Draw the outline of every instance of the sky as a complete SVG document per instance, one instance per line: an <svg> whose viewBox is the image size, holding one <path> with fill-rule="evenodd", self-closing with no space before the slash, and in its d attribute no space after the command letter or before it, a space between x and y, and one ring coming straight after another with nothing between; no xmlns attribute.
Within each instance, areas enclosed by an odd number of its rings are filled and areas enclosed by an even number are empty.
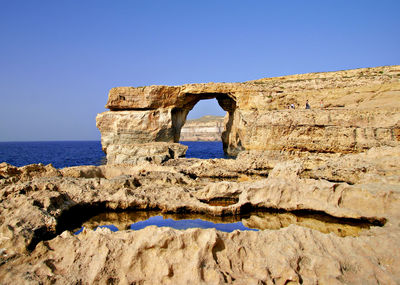
<svg viewBox="0 0 400 285"><path fill-rule="evenodd" d="M274 76L400 64L400 0L394 0L317 0L282 0L278 1L258 0L204 0L198 1L176 0L35 0L0 0L0 141L87 140L100 140L100 134L95 125L96 114L104 112L109 88L121 86L170 85L206 82L240 82ZM199 101L187 118L194 119L208 114L219 115L225 114L215 100Z"/></svg>

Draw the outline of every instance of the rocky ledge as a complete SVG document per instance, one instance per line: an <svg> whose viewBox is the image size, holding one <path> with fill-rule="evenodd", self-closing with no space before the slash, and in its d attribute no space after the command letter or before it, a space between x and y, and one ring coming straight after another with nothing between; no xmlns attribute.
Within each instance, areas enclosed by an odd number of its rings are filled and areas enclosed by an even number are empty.
<svg viewBox="0 0 400 285"><path fill-rule="evenodd" d="M2 284L50 283L117 284L220 284L224 283L307 284L395 284L400 282L400 251L396 250L400 245L400 147L379 147L360 154L329 154L291 153L276 151L243 151L236 160L228 159L201 160L177 158L158 164L148 162L132 165L85 166L56 169L51 166L33 165L18 168L4 163L0 164L0 249L0 279ZM230 218L247 212L250 216L244 223L250 226L267 226L265 230L224 232L208 229L177 230L170 228L150 227L136 231L123 228L116 233L104 228L94 230L86 227L78 236L72 233L73 228L85 219L100 212L118 213L125 210L143 211L156 210L162 213L188 213ZM333 217L343 227L335 231L329 229L335 226L324 219L319 221L313 216ZM278 213L261 218L251 213ZM349 223L355 227L368 226L356 231L346 228ZM305 212L312 218L303 219L297 215ZM231 201L225 205L212 202Z"/></svg>

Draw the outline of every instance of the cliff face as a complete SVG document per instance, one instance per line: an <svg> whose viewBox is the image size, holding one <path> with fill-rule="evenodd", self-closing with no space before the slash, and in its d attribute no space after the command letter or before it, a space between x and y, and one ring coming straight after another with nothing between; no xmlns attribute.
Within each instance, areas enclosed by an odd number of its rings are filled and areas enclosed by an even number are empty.
<svg viewBox="0 0 400 285"><path fill-rule="evenodd" d="M190 120L186 121L185 125L182 127L181 132L180 141L221 141L222 133L224 129L224 117L216 116L205 116L198 119Z"/></svg>
<svg viewBox="0 0 400 285"><path fill-rule="evenodd" d="M227 112L222 139L224 150L231 155L236 155L243 150L279 150L346 153L359 152L372 147L386 145L393 146L399 144L400 130L400 66L381 67L322 73L314 73L263 79L241 83L222 83L190 84L179 86L120 87L111 89L106 107L111 110L97 116L97 125L102 135L103 148L108 156L111 145L123 145L126 149L131 144L139 144L155 142L179 142L182 128L185 123L187 114L199 100L216 98L221 107ZM303 109L307 99L312 109ZM290 104L295 104L296 109L287 109Z"/></svg>

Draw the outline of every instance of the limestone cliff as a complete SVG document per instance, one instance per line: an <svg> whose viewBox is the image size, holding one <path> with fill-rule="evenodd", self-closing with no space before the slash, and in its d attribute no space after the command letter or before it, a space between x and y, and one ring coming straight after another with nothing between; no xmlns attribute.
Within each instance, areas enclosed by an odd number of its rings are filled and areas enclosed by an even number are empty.
<svg viewBox="0 0 400 285"><path fill-rule="evenodd" d="M221 138L224 127L224 117L216 116L204 116L198 119L187 120L185 124L182 128L181 131L180 141L221 141Z"/></svg>
<svg viewBox="0 0 400 285"><path fill-rule="evenodd" d="M97 116L97 125L101 133L103 149L109 156L110 146L162 142L179 142L182 127L185 123L187 114L199 100L216 98L221 107L227 112L222 139L225 152L231 155L235 155L244 150L279 150L346 153L359 152L372 147L386 145L394 146L399 144L400 134L400 66L385 66L380 67L321 73L313 73L262 79L241 83L218 83L190 84L179 86L120 87L111 89L106 107L111 110ZM307 99L312 109L303 109ZM296 109L287 109L290 104L295 104Z"/></svg>

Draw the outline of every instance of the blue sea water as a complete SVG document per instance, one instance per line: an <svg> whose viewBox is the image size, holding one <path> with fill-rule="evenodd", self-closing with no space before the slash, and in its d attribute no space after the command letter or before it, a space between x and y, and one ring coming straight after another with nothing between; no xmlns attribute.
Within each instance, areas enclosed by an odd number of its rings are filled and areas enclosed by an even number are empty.
<svg viewBox="0 0 400 285"><path fill-rule="evenodd" d="M102 150L100 141L52 141L50 142L0 142L0 162L6 162L15 166L22 166L35 163L41 163L46 165L50 163L57 168L84 165L99 165L105 162L105 155ZM192 158L225 158L221 142L179 142L189 147L185 157Z"/></svg>
<svg viewBox="0 0 400 285"><path fill-rule="evenodd" d="M101 143L98 141L52 141L50 142L0 142L0 162L6 162L15 166L22 166L35 163L41 163L46 165L50 163L55 167L59 168L82 165L100 165L105 157L105 155L101 148Z"/></svg>
<svg viewBox="0 0 400 285"><path fill-rule="evenodd" d="M188 149L186 153L186 157L189 158L199 158L203 159L218 158L230 158L224 154L222 142L214 141L200 142L202 141L180 141L181 144L188 146Z"/></svg>

